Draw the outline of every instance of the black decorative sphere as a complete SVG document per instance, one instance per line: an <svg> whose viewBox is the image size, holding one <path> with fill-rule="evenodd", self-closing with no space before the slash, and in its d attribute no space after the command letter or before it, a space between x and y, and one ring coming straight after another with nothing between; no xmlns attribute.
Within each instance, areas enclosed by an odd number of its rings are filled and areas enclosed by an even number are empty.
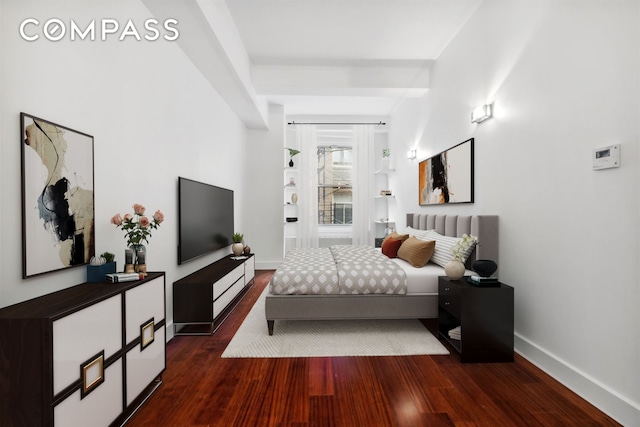
<svg viewBox="0 0 640 427"><path fill-rule="evenodd" d="M490 277L497 269L497 265L494 261L490 260L476 260L472 266L474 271L481 277Z"/></svg>

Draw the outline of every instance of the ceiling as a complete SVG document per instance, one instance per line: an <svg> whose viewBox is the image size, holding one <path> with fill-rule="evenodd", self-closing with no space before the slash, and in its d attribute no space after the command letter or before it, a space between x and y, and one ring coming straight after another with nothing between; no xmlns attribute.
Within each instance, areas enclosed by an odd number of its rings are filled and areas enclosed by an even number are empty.
<svg viewBox="0 0 640 427"><path fill-rule="evenodd" d="M254 84L258 95L266 96L270 103L283 104L288 115L389 115L405 96L422 96L428 88L428 72L433 62L481 4L481 0L226 0L227 6L253 67ZM278 82L264 77L264 70L274 70L282 79Z"/></svg>
<svg viewBox="0 0 640 427"><path fill-rule="evenodd" d="M160 0L141 0L159 20L170 18L179 20L180 34L177 43L186 55L249 129L268 129L269 104L282 105L286 116L389 116L404 98L423 96L429 89L430 69L437 58L484 0Z"/></svg>
<svg viewBox="0 0 640 427"><path fill-rule="evenodd" d="M435 59L478 7L482 0L246 0L227 0L226 3L249 55L254 63L277 63L289 61L306 61L316 64L332 60L416 60Z"/></svg>

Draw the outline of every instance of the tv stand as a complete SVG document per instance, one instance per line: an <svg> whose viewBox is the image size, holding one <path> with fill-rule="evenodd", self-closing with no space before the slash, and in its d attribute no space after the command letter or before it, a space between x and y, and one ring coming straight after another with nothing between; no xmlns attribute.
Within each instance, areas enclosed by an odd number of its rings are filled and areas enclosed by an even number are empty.
<svg viewBox="0 0 640 427"><path fill-rule="evenodd" d="M253 283L255 272L255 256L251 254L244 257L236 257L229 255L173 283L174 335L209 335L214 333L235 307Z"/></svg>

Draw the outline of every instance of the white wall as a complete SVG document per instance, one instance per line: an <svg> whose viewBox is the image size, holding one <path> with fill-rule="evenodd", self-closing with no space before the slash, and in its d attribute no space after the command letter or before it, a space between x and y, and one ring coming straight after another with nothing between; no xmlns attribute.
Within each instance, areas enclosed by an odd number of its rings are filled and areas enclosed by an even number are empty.
<svg viewBox="0 0 640 427"><path fill-rule="evenodd" d="M396 153L404 153L410 148L418 148L418 160L409 162L404 154L395 160L404 163L392 179L392 188L398 195L399 213L416 211L428 213L495 214L500 215L500 278L515 288L516 350L624 424L640 426L640 343L638 305L640 294L638 277L640 201L638 189L640 94L640 4L636 0L530 1L487 0L435 62L429 93L422 100L407 100L394 115L389 142ZM471 137L475 137L475 204L423 207L417 205L417 162ZM602 171L591 171L592 149L616 143L622 146L622 168ZM471 125L469 117L474 106L494 101L496 117L479 125Z"/></svg>
<svg viewBox="0 0 640 427"><path fill-rule="evenodd" d="M2 0L0 24L0 53L2 60L0 71L0 158L2 205L0 211L0 264L0 307L84 282L87 275L83 267L48 274L23 280L21 274L21 182L19 112L25 112L94 136L96 253L115 252L118 265L122 266L125 246L124 233L109 223L112 214L130 212L132 203L142 203L152 212L159 208L166 214L165 222L155 231L147 247L149 270L166 272L168 326L172 323L172 282L227 254L220 251L181 266L177 266L177 177L182 176L235 190L236 229L243 230L245 187L249 178L245 173L247 152L245 128L174 42L159 40L154 42L130 40L121 42L114 38L104 41L49 41L42 38L35 42L26 42L18 35L18 27L23 18L34 17L43 22L51 17L85 23L92 19L114 18L123 23L132 18L142 29L142 22L152 15L138 2L46 2Z"/></svg>
<svg viewBox="0 0 640 427"><path fill-rule="evenodd" d="M248 131L248 137L247 148L250 153L247 157L247 161L245 174L246 178L245 222L245 244L249 245L255 255L257 269L275 269L282 262L283 248L283 169L285 129L286 125L283 106L271 105L268 117L270 131L266 132L258 130Z"/></svg>

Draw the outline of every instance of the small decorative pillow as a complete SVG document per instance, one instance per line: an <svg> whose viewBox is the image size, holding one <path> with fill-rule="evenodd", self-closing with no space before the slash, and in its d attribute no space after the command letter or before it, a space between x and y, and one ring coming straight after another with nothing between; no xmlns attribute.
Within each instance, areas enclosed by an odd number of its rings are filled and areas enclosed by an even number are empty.
<svg viewBox="0 0 640 427"><path fill-rule="evenodd" d="M382 245L381 250L383 254L390 258L396 258L398 251L401 246L403 242L402 240L392 238L388 238L383 241Z"/></svg>
<svg viewBox="0 0 640 427"><path fill-rule="evenodd" d="M397 253L398 257L408 262L413 266L419 268L427 264L433 255L436 245L436 241L424 241L412 236L403 242Z"/></svg>
<svg viewBox="0 0 640 427"><path fill-rule="evenodd" d="M428 235L431 240L435 240L436 244L435 250L431 259L431 261L443 267L445 267L449 261L453 259L452 249L456 244L458 242L464 239L442 235L433 230L428 230ZM474 249L476 244L471 244L467 250L462 253L462 263L464 264Z"/></svg>
<svg viewBox="0 0 640 427"><path fill-rule="evenodd" d="M396 239L394 240L399 240L402 242L409 238L409 234L399 234L395 231L394 231L390 233L383 239L382 245L385 241L391 238Z"/></svg>

